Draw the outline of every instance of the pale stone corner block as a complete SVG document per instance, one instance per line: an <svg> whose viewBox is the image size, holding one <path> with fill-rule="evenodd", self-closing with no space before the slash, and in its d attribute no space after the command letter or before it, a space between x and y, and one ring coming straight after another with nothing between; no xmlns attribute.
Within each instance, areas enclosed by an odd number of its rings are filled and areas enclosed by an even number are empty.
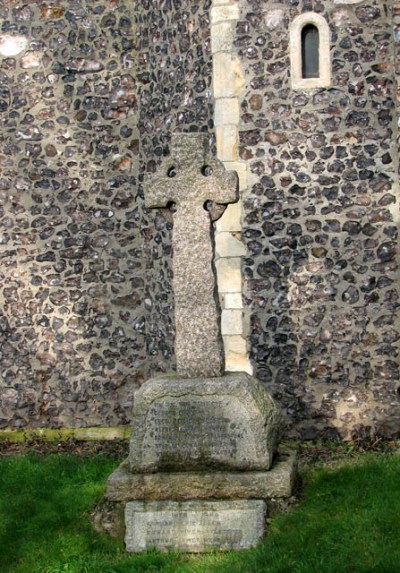
<svg viewBox="0 0 400 573"><path fill-rule="evenodd" d="M246 251L245 247L241 241L236 238L229 232L222 232L216 234L215 238L216 244L216 253L218 257L240 257L245 255Z"/></svg>
<svg viewBox="0 0 400 573"><path fill-rule="evenodd" d="M241 232L241 201L236 202L238 203L229 204L223 215L216 223L216 231L219 232L227 231L232 232Z"/></svg>
<svg viewBox="0 0 400 573"><path fill-rule="evenodd" d="M221 258L216 261L218 292L223 293L240 293L242 289L241 260L239 257L233 257L231 258Z"/></svg>
<svg viewBox="0 0 400 573"><path fill-rule="evenodd" d="M231 363L227 361L226 364L225 368L227 372L245 372L249 374L249 375L253 375L253 368L251 364L247 359L244 358L240 361L236 361L238 362Z"/></svg>
<svg viewBox="0 0 400 573"><path fill-rule="evenodd" d="M218 158L222 161L235 161L238 157L238 142L239 144L238 127L231 125L225 125L221 126L216 126L216 136L217 154Z"/></svg>
<svg viewBox="0 0 400 573"><path fill-rule="evenodd" d="M226 335L224 339L224 343L225 349L226 354L232 357L232 358L236 357L241 357L246 354L247 349L246 341L242 336L238 335Z"/></svg>
<svg viewBox="0 0 400 573"><path fill-rule="evenodd" d="M230 97L236 97L241 93L245 86L245 78L241 61L237 55L225 52L217 52L213 58L214 67L213 82L213 94L215 98Z"/></svg>
<svg viewBox="0 0 400 573"><path fill-rule="evenodd" d="M232 4L224 4L222 5L215 5L211 10L211 23L214 24L218 22L223 22L229 20L238 20L240 16L240 10L238 5Z"/></svg>
<svg viewBox="0 0 400 573"><path fill-rule="evenodd" d="M243 331L242 318L242 311L234 309L227 309L222 311L221 316L221 331L222 335L241 335Z"/></svg>
<svg viewBox="0 0 400 573"><path fill-rule="evenodd" d="M240 191L247 189L248 185L248 176L247 165L246 163L237 161L238 162L224 162L225 167L228 171L232 170L237 172L239 179L239 187Z"/></svg>
<svg viewBox="0 0 400 573"><path fill-rule="evenodd" d="M240 293L224 293L222 299L223 297L223 308L226 309L242 309L243 307L242 294Z"/></svg>
<svg viewBox="0 0 400 573"><path fill-rule="evenodd" d="M225 353L225 365L226 371L239 371L246 372L251 375L253 374L253 369L247 357L247 344L245 338L239 335L225 335L223 337Z"/></svg>
<svg viewBox="0 0 400 573"><path fill-rule="evenodd" d="M233 0L213 0L213 6L231 5L232 1Z"/></svg>
<svg viewBox="0 0 400 573"><path fill-rule="evenodd" d="M251 365L248 362L245 357L231 358L230 357L226 359L226 363L225 368L226 372L245 372L251 375L253 373Z"/></svg>
<svg viewBox="0 0 400 573"><path fill-rule="evenodd" d="M231 22L220 22L220 23L212 25L211 30L211 39L212 53L214 54L218 52L228 52L232 50L232 46L234 38L234 30L233 26Z"/></svg>
<svg viewBox="0 0 400 573"><path fill-rule="evenodd" d="M214 122L216 126L229 125L238 125L240 116L239 103L238 98L218 98L215 102Z"/></svg>

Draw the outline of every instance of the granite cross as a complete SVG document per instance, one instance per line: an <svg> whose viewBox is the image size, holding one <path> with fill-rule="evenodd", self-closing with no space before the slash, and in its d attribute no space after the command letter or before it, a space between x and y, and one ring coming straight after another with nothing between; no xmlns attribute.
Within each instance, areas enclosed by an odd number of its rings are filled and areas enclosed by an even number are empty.
<svg viewBox="0 0 400 573"><path fill-rule="evenodd" d="M213 247L211 217L207 208L209 204L225 205L238 200L237 173L226 171L222 163L212 156L208 146L209 136L204 133L179 133L172 136L171 155L164 159L157 174L148 177L145 192L145 203L147 207L158 208L174 203L175 207L172 241L173 249L173 286L175 298L175 350L178 376L191 378L202 377L217 377L223 375L224 363L222 340L220 329L215 276L213 265Z"/></svg>

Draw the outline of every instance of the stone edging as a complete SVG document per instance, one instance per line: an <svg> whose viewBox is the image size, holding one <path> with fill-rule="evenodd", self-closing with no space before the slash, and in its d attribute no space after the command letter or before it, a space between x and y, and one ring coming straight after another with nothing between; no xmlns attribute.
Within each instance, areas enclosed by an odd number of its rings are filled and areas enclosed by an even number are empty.
<svg viewBox="0 0 400 573"><path fill-rule="evenodd" d="M118 439L125 440L130 438L131 430L131 426L123 426L119 427L114 427L68 428L50 429L52 428L43 428L20 430L12 430L10 429L0 430L0 441L6 439L15 443L23 442L30 439L40 439L48 441L59 440L63 441L72 438L79 441L94 441L113 440Z"/></svg>

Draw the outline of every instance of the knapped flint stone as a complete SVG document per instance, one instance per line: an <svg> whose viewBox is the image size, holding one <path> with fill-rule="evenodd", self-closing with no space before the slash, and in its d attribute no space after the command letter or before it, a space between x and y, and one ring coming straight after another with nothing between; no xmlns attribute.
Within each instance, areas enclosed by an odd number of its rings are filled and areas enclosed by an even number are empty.
<svg viewBox="0 0 400 573"><path fill-rule="evenodd" d="M157 502L130 502L126 505L125 514L125 524L126 528L125 539L126 547L128 552L139 552L154 548L161 550L177 550L195 553L212 551L217 548L221 550L236 550L254 547L262 537L265 529L266 505L262 500L239 501L205 501L173 502L169 501Z"/></svg>
<svg viewBox="0 0 400 573"><path fill-rule="evenodd" d="M170 374L148 380L135 394L129 458L130 470L136 472L215 470L220 469L246 471L269 470L277 446L281 423L281 413L266 389L256 379L245 373L228 373L220 378L181 379Z"/></svg>
<svg viewBox="0 0 400 573"><path fill-rule="evenodd" d="M224 499L284 499L292 496L297 476L297 453L292 451L278 453L271 470L263 472L228 472L224 471L212 472L162 472L151 474L135 474L130 472L128 460L124 461L111 475L107 481L105 499L110 502L123 503L131 501L146 500L151 501L172 500L176 501Z"/></svg>

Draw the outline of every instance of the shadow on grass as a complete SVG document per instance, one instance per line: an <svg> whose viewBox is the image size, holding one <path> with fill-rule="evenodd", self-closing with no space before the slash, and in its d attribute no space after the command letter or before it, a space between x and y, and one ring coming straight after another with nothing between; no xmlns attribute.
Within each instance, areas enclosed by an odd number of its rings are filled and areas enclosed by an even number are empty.
<svg viewBox="0 0 400 573"><path fill-rule="evenodd" d="M86 458L65 454L42 457L29 455L0 458L0 573L141 573L158 571L166 573L400 573L399 517L400 513L400 457L366 454L353 466L306 472L304 494L300 506L292 513L274 517L270 523L267 537L256 549L242 552L218 553L200 556L170 555L153 552L137 555L127 555L122 545L94 531L87 516L101 497L105 481L117 463L102 455Z"/></svg>
<svg viewBox="0 0 400 573"><path fill-rule="evenodd" d="M320 470L307 478L301 506L291 514L277 516L272 520L267 537L254 551L229 556L224 563L211 569L212 573L337 573L400 573L400 528L399 524L400 498L400 458L395 456L367 455L361 457L357 465L328 470Z"/></svg>

